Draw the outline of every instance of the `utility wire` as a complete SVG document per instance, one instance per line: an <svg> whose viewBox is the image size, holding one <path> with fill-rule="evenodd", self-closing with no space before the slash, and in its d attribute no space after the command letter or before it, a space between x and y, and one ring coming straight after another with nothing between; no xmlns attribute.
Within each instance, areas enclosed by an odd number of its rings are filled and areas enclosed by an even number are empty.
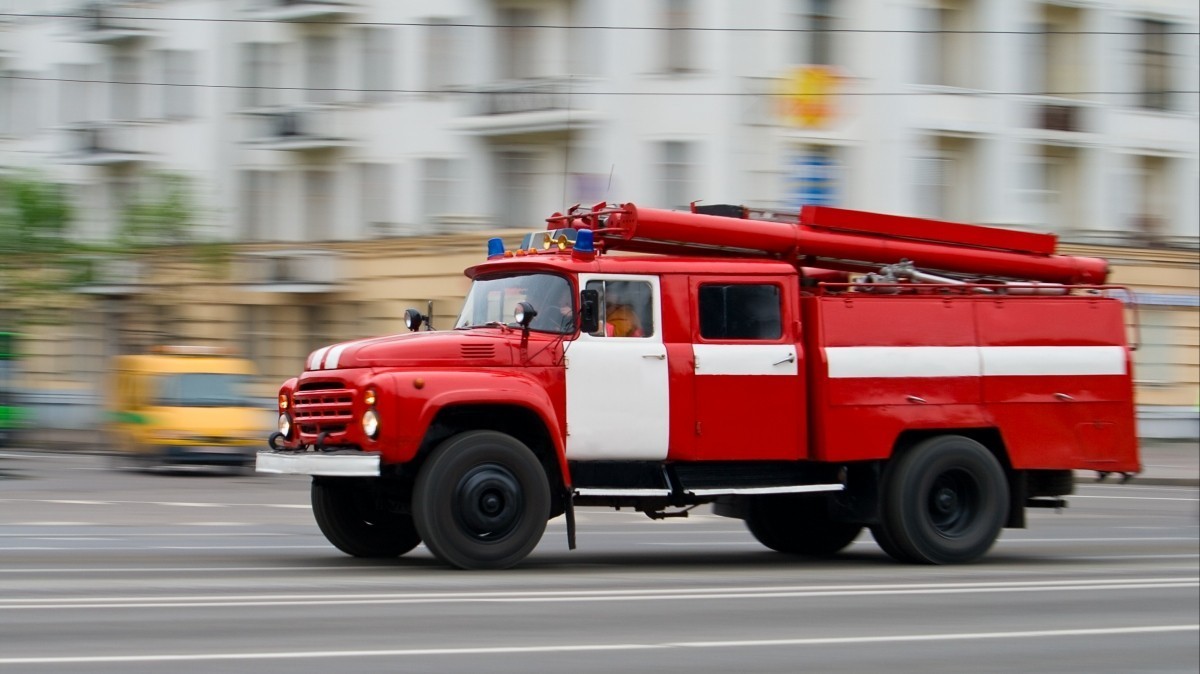
<svg viewBox="0 0 1200 674"><path fill-rule="evenodd" d="M320 87L298 87L189 83L145 82L25 76L0 73L0 79L31 81L157 87L171 87L268 91L289 91L347 93L506 95L567 95L565 91L547 91L536 89L507 89L502 91L464 88L424 89ZM804 93L803 96L857 97L922 96L1087 96L1165 94L1200 94L1200 90L1170 90L1102 91L1001 91L977 89L940 89L936 91L854 92ZM573 90L572 96L651 97L657 96L686 97L791 97L798 95L793 92L678 92L652 91L598 91L592 92ZM915 84L913 86L939 86Z"/></svg>
<svg viewBox="0 0 1200 674"><path fill-rule="evenodd" d="M0 13L0 17L77 19L91 21L143 21L254 24L340 25L353 26L436 27L499 29L519 28L569 30L584 29L618 31L777 33L912 34L1016 35L1116 35L1141 36L1146 33L1138 31L1078 31L1056 30L944 30L922 29L793 28L771 27L694 27L534 24L498 24L414 21L395 21L311 20L298 21L259 18L171 17L115 15ZM1153 35L1200 35L1199 31L1163 31Z"/></svg>

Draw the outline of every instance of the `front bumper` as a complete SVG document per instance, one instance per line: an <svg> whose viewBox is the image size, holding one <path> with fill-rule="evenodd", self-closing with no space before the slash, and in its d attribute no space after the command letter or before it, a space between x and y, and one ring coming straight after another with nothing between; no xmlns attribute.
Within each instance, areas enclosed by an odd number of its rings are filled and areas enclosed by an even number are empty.
<svg viewBox="0 0 1200 674"><path fill-rule="evenodd" d="M380 475L380 455L356 451L334 452L296 451L259 451L256 460L256 471L261 473L314 475L352 477L371 477Z"/></svg>

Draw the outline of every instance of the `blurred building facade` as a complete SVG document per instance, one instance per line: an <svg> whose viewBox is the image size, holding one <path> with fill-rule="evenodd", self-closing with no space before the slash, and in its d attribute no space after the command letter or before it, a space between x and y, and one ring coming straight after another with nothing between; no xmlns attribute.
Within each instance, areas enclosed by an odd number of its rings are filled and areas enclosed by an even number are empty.
<svg viewBox="0 0 1200 674"><path fill-rule="evenodd" d="M1057 233L1067 253L1104 256L1115 264L1112 282L1133 287L1139 308L1138 394L1145 434L1195 437L1200 394L1198 271L1200 152L1198 9L1194 0L444 0L147 0L136 2L0 0L0 169L35 167L71 186L80 239L109 238L131 200L165 170L192 177L203 232L232 244L231 262L216 273L200 264L143 257L105 259L69 325L42 330L26 342L23 369L41 401L76 401L81 428L95 416L108 357L161 342L231 346L260 363L265 391L297 371L310 348L341 339L401 330L403 308L434 302L435 325L449 326L468 285L460 270L482 257L482 240L496 232L538 228L542 218L571 204L614 201L678 208L694 200L783 208L819 203Z"/></svg>

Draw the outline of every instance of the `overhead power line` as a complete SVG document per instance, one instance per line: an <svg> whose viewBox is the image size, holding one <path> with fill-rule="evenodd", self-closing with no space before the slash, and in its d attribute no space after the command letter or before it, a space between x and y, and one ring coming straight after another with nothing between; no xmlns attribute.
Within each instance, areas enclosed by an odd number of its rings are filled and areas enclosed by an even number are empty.
<svg viewBox="0 0 1200 674"><path fill-rule="evenodd" d="M297 87L194 83L142 82L72 78L41 77L7 74L0 74L0 79L32 81L155 87L176 87L214 89L348 93L445 94L494 95L544 95L567 94L567 90L547 92L543 89L506 89L502 91L461 87L438 89L364 88L340 87ZM1002 91L975 89L940 89L936 91L853 92L805 93L804 96L850 96L859 97L882 96L940 96L944 95L971 96L978 95L1037 96L1141 95L1146 93L1167 94L1200 94L1200 90L1113 91L1109 90L1071 91ZM794 97L794 92L720 92L612 91L590 91L571 89L571 96L623 96L644 97L659 96L682 97Z"/></svg>
<svg viewBox="0 0 1200 674"><path fill-rule="evenodd" d="M358 21L349 19L292 21L281 19L255 18L181 17L47 13L0 13L0 17L40 19L75 19L93 21L141 21L249 24L285 24L402 27L469 28L502 30L516 28L570 30L696 32L737 33L777 33L912 34L1018 35L1113 35L1142 36L1140 31L1050 30L945 30L923 29L799 28L775 27L737 27L729 26L709 27L587 25L529 23L525 24L498 24L426 21ZM1154 35L1200 35L1200 31L1163 31Z"/></svg>

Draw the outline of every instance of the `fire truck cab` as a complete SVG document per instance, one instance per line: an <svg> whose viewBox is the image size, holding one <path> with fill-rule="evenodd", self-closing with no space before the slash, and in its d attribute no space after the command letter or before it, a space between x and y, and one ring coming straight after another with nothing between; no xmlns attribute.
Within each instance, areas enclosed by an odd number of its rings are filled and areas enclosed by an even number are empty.
<svg viewBox="0 0 1200 674"><path fill-rule="evenodd" d="M898 560L922 563L967 563L985 554L1004 527L1024 527L1026 507L1063 507L1077 469L1127 474L1139 471L1124 307L1105 282L1104 261L1054 255L1051 236L827 208L807 208L793 219L726 206L688 213L603 204L549 217L547 230L529 235L512 251L493 239L486 260L465 271L474 282L454 330L420 331L427 318L409 310L410 333L331 345L310 354L303 374L284 383L279 394L279 427L258 459L259 472L313 474L312 503L318 525L333 545L353 556L397 556L424 542L437 558L462 569L514 566L538 544L548 519L565 514L570 548L575 546L575 506L629 507L655 518L683 516L696 505L713 504L715 513L743 519L757 540L780 553L833 555L868 527L885 552Z"/></svg>

